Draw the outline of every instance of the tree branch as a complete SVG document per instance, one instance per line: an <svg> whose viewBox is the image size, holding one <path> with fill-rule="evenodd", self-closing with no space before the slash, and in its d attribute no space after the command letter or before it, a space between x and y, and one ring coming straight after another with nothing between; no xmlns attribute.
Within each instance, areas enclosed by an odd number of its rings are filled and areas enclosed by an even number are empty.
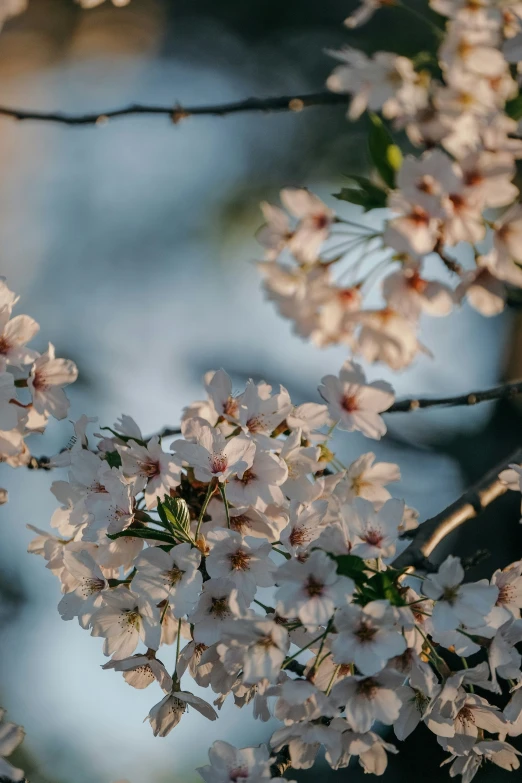
<svg viewBox="0 0 522 783"><path fill-rule="evenodd" d="M100 112L79 113L51 112L0 106L0 115L23 121L27 120L58 123L71 126L105 124L109 119L139 115L162 115L168 117L175 124L194 116L223 116L240 113L255 112L267 113L291 111L298 112L311 107L328 106L347 106L348 96L325 91L323 92L261 98L252 97L239 101L225 103L196 106L183 106L179 104L172 106L163 106L139 104L132 104L128 106Z"/></svg>
<svg viewBox="0 0 522 783"><path fill-rule="evenodd" d="M467 521L474 518L495 500L507 491L507 486L497 478L499 473L513 463L517 464L522 463L522 449L518 449L490 471L453 503L434 517L421 524L413 533L413 539L409 546L393 563L394 568L403 568L410 567L433 571L435 566L427 559L445 537Z"/></svg>
<svg viewBox="0 0 522 783"><path fill-rule="evenodd" d="M397 401L384 413L405 412L409 412L420 408L424 408L440 406L470 406L481 402L499 399L511 399L522 393L522 381L512 382L488 390L471 392L464 395L440 398L413 398Z"/></svg>

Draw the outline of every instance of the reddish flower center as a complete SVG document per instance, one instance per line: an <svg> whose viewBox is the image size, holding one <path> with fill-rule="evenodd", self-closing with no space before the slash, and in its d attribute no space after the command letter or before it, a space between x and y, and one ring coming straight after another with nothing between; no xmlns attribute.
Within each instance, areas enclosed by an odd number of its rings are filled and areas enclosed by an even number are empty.
<svg viewBox="0 0 522 783"><path fill-rule="evenodd" d="M357 397L355 394L345 394L342 398L340 403L342 408L348 413L352 413L358 410Z"/></svg>
<svg viewBox="0 0 522 783"><path fill-rule="evenodd" d="M328 217L325 213L319 213L312 216L312 221L314 228L318 231L323 230L328 227L330 221Z"/></svg>
<svg viewBox="0 0 522 783"><path fill-rule="evenodd" d="M381 531L375 529L369 528L366 532L362 538L365 542L373 546L379 546L382 544L384 537Z"/></svg>
<svg viewBox="0 0 522 783"><path fill-rule="evenodd" d="M225 471L228 465L228 461L226 456L222 453L213 454L210 458L210 469L213 474L216 474Z"/></svg>
<svg viewBox="0 0 522 783"><path fill-rule="evenodd" d="M147 460L141 464L141 470L145 476L149 478L153 478L157 476L161 473L159 461Z"/></svg>
<svg viewBox="0 0 522 783"><path fill-rule="evenodd" d="M6 355L9 351L11 347L5 336L1 335L3 336L0 336L0 355Z"/></svg>

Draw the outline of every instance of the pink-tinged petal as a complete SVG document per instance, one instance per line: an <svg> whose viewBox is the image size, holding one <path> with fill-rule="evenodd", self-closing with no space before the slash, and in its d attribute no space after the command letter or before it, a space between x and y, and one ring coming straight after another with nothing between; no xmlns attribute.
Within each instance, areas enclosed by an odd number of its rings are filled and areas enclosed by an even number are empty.
<svg viewBox="0 0 522 783"><path fill-rule="evenodd" d="M38 332L40 327L34 319L26 315L17 315L6 324L3 334L6 341L13 346L23 346L33 338Z"/></svg>

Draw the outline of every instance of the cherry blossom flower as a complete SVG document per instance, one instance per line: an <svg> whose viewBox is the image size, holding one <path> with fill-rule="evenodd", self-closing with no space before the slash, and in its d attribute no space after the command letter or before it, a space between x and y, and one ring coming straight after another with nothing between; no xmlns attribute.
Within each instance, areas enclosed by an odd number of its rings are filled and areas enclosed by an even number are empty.
<svg viewBox="0 0 522 783"><path fill-rule="evenodd" d="M312 433L318 430L326 423L328 416L328 411L327 406L317 403L304 403L294 407L286 416L286 423L291 430L300 430L302 435L307 438L311 437Z"/></svg>
<svg viewBox="0 0 522 783"><path fill-rule="evenodd" d="M388 221L383 236L384 243L399 253L416 256L428 254L434 249L440 234L440 221L420 206L407 200L400 192L393 191L388 198L388 206L391 211L399 215Z"/></svg>
<svg viewBox="0 0 522 783"><path fill-rule="evenodd" d="M230 479L227 488L227 498L232 504L242 506L251 505L262 510L274 503L282 505L284 501L284 496L281 487L286 481L288 477L288 466L282 459L275 454L257 449L251 464L241 475L237 474Z"/></svg>
<svg viewBox="0 0 522 783"><path fill-rule="evenodd" d="M288 517L285 511L279 506L275 504L270 504L262 511L252 506L237 506L233 508L229 508L230 528L243 536L265 539L274 544L279 539L281 530L288 524ZM213 498L208 506L208 510L211 520L205 524L205 530L227 527L227 520L224 505L220 500Z"/></svg>
<svg viewBox="0 0 522 783"><path fill-rule="evenodd" d="M123 672L123 677L128 684L137 689L143 689L147 687L156 680L165 693L170 693L173 685L172 679L165 668L162 662L155 658L155 650L149 650L144 654L136 654L121 660L110 660L101 667L104 669L113 669L119 672Z"/></svg>
<svg viewBox="0 0 522 783"><path fill-rule="evenodd" d="M220 431L209 427L204 420L194 420L193 429L197 442L192 443L182 440L177 440L171 445L177 456L194 468L195 477L200 481L208 482L215 478L222 482L234 475L242 476L252 465L256 449L255 444L250 440L243 436L232 437L227 441Z"/></svg>
<svg viewBox="0 0 522 783"><path fill-rule="evenodd" d="M235 783L239 780L251 781L255 783L262 780L273 780L270 770L271 761L269 751L265 745L238 749L226 742L218 740L214 742L208 753L210 765L196 769L206 783Z"/></svg>
<svg viewBox="0 0 522 783"><path fill-rule="evenodd" d="M308 506L302 505L295 501L290 504L289 515L289 522L285 529L283 529L280 535L280 540L293 555L306 551L311 543L316 540L324 528L323 523L327 510L327 503L323 501L318 501Z"/></svg>
<svg viewBox="0 0 522 783"><path fill-rule="evenodd" d="M370 60L360 51L346 47L340 51L329 51L330 55L341 61L327 80L327 87L334 92L349 93L353 95L348 114L350 119L357 119L366 109L377 110L382 109L384 116L392 118L405 113L412 113L426 104L426 89L421 84L411 62L408 58L385 52L376 52Z"/></svg>
<svg viewBox="0 0 522 783"><path fill-rule="evenodd" d="M91 618L91 635L105 637L104 654L113 656L116 661L129 657L133 652L141 639L149 648L158 649L160 637L159 612L156 607L133 593L125 587L121 586L104 595L102 606L95 611Z"/></svg>
<svg viewBox="0 0 522 783"><path fill-rule="evenodd" d="M392 497L384 485L401 480L399 466L393 463L379 462L375 463L375 454L370 452L360 456L357 460L350 464L342 481L336 486L335 493L344 502L351 502L357 496L373 502L383 502Z"/></svg>
<svg viewBox="0 0 522 783"><path fill-rule="evenodd" d="M396 499L389 499L377 511L372 502L361 498L356 498L353 502L353 514L348 521L353 534L353 553L364 559L391 558L395 554L399 538L401 525L404 512L404 503Z"/></svg>
<svg viewBox="0 0 522 783"><path fill-rule="evenodd" d="M286 438L279 455L286 465L288 470L288 477L282 486L282 491L288 498L305 503L312 501L317 494L316 486L307 478L311 474L315 474L319 469L320 450L317 446L301 447L302 431L298 428Z"/></svg>
<svg viewBox="0 0 522 783"><path fill-rule="evenodd" d="M31 373L27 382L32 394L34 409L41 414L50 414L59 420L66 417L69 406L69 402L62 387L74 382L77 378L78 373L76 365L72 361L64 359L56 359L54 346L49 342L48 350L36 359L31 368Z"/></svg>
<svg viewBox="0 0 522 783"><path fill-rule="evenodd" d="M322 384L319 388L320 394L327 402L330 415L340 429L350 431L359 430L368 437L379 439L386 431L386 427L379 414L389 408L393 403L395 398L391 386L385 382L379 381L367 384L365 375L360 366L347 360L341 369L338 377L331 375L323 377Z"/></svg>
<svg viewBox="0 0 522 783"><path fill-rule="evenodd" d="M169 493L170 489L179 485L180 479L181 466L169 455L163 452L158 437L154 437L144 446L132 440L128 442L128 447L119 447L118 451L121 457L123 474L134 479L134 493L144 490L146 505L148 509L156 507L156 497L162 498Z"/></svg>
<svg viewBox="0 0 522 783"><path fill-rule="evenodd" d="M486 317L495 316L504 310L507 295L506 287L503 281L505 275L510 275L510 264L516 275L516 270L511 262L500 265L497 252L493 250L486 254L476 258L476 268L465 273L462 281L456 289L456 296L460 299L465 297L472 307Z"/></svg>
<svg viewBox="0 0 522 783"><path fill-rule="evenodd" d="M11 309L4 306L0 311L0 371L4 371L7 365L12 365L18 367L32 363L39 355L37 351L27 348L26 344L39 332L39 325L29 316L20 314L10 319Z"/></svg>
<svg viewBox="0 0 522 783"><path fill-rule="evenodd" d="M181 543L167 552L157 547L149 548L135 559L136 575L131 585L136 594L157 604L162 601L167 600L175 616L179 618L192 611L199 598L203 582L201 573L198 569L201 561L201 556L200 552L187 543Z"/></svg>
<svg viewBox="0 0 522 783"><path fill-rule="evenodd" d="M212 706L202 699L188 692L176 690L165 696L158 704L152 708L145 720L149 720L155 736L165 737L169 734L171 730L177 726L188 707L192 707L209 720L216 720L218 716Z"/></svg>
<svg viewBox="0 0 522 783"><path fill-rule="evenodd" d="M87 627L93 613L102 602L101 593L108 587L108 583L98 564L87 550L75 551L67 548L63 557L65 568L79 583L74 590L65 594L57 606L63 620L70 620L77 616L83 628Z"/></svg>
<svg viewBox="0 0 522 783"><path fill-rule="evenodd" d="M288 680L272 689L270 693L278 696L274 709L274 716L288 725L300 721L308 721L318 719L322 717L331 717L335 716L335 711L330 704L327 696L312 683L305 680Z"/></svg>
<svg viewBox="0 0 522 783"><path fill-rule="evenodd" d="M441 632L455 630L461 623L471 628L483 625L486 617L494 606L499 594L498 587L488 585L485 579L479 582L467 584L461 584L464 578L464 571L459 559L449 555L439 568L437 574L429 574L423 583L423 593L436 601L432 614L432 622L436 632Z"/></svg>
<svg viewBox="0 0 522 783"><path fill-rule="evenodd" d="M271 449L274 443L270 439L270 435L284 420L292 408L289 393L281 386L279 393L271 395L271 387L264 383L256 384L251 380L247 382L245 392L241 395L239 408L237 417L245 433L250 435L261 447Z"/></svg>
<svg viewBox="0 0 522 783"><path fill-rule="evenodd" d="M280 585L276 593L277 605L277 612L284 617L298 617L306 628L313 630L329 621L335 608L346 604L353 593L355 585L350 578L338 575L332 566L332 561L325 552L317 550L312 552L307 561L290 560L279 567L275 575L276 583Z"/></svg>
<svg viewBox="0 0 522 783"><path fill-rule="evenodd" d="M285 207L299 222L289 241L289 248L294 255L303 261L315 261L319 250L324 241L328 238L331 225L335 217L334 211L329 208L316 196L303 188L288 188L281 191L281 201Z"/></svg>
<svg viewBox="0 0 522 783"><path fill-rule="evenodd" d="M375 720L390 726L398 719L402 703L397 691L403 681L402 675L392 670L385 670L376 676L370 677L359 676L347 677L334 685L331 694L331 700L334 705L345 709L345 716L349 725L354 731L364 733L370 730Z"/></svg>
<svg viewBox="0 0 522 783"><path fill-rule="evenodd" d="M216 578L205 582L197 607L189 616L189 620L194 626L193 638L196 643L202 643L209 646L218 642L224 623L235 615L231 605L231 594L234 589L234 583L225 578ZM236 598L238 604L242 611L246 608L240 593Z"/></svg>
<svg viewBox="0 0 522 783"><path fill-rule="evenodd" d="M369 310L353 316L362 326L356 341L355 350L369 362L382 361L394 370L401 370L410 364L419 352L429 353L419 342L416 335L415 326L401 314L390 308L373 311Z"/></svg>
<svg viewBox="0 0 522 783"><path fill-rule="evenodd" d="M288 650L289 644L288 633L284 627L271 619L253 618L235 619L224 625L221 635L221 640L217 646L217 651L221 660L227 669L228 658L233 654L233 664L236 665L239 653L243 673L242 677L245 684L253 684L266 679L271 682L276 680Z"/></svg>
<svg viewBox="0 0 522 783"><path fill-rule="evenodd" d="M223 577L229 579L246 601L252 601L258 587L269 587L273 585L273 574L275 567L269 559L272 545L259 539L245 538L233 530L217 529L208 534L207 541L211 548L206 560L206 568L209 575L213 578Z"/></svg>
<svg viewBox="0 0 522 783"><path fill-rule="evenodd" d="M398 628L396 614L387 601L372 601L364 607L352 605L339 608L335 616L335 626L338 633L332 644L332 652L334 661L341 664L354 663L362 674L369 676L376 674L383 669L390 659L403 653L406 648L406 640Z"/></svg>
<svg viewBox="0 0 522 783"><path fill-rule="evenodd" d="M454 295L449 287L437 281L430 281L422 278L418 269L415 265L404 266L401 270L386 277L383 283L383 294L386 301L389 306L409 319L415 324L422 313L439 317L448 315L453 308L454 300Z"/></svg>

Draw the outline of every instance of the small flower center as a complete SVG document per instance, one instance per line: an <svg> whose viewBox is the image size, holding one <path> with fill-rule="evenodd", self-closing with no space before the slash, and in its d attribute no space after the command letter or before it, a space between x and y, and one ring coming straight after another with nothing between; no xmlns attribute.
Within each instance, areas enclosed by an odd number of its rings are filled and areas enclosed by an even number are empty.
<svg viewBox="0 0 522 783"><path fill-rule="evenodd" d="M324 213L317 213L319 214L313 215L311 219L315 230L320 231L326 229L329 225L329 220L328 216Z"/></svg>
<svg viewBox="0 0 522 783"><path fill-rule="evenodd" d="M357 397L355 394L345 394L342 398L340 403L342 408L348 413L352 413L358 410Z"/></svg>
<svg viewBox="0 0 522 783"><path fill-rule="evenodd" d="M122 627L128 626L128 629L132 628L139 629L140 625L140 615L137 606L133 609L128 609L123 611L121 619L121 623Z"/></svg>
<svg viewBox="0 0 522 783"><path fill-rule="evenodd" d="M316 579L313 575L310 575L305 585L305 589L307 593L311 598L321 596L324 590L324 584Z"/></svg>
<svg viewBox="0 0 522 783"><path fill-rule="evenodd" d="M215 453L210 456L210 469L211 473L216 474L220 473L225 471L228 465L228 461L226 456L222 453Z"/></svg>
<svg viewBox="0 0 522 783"><path fill-rule="evenodd" d="M0 338L0 355L6 355L9 351L11 347L11 346L5 336L1 335Z"/></svg>
<svg viewBox="0 0 522 783"><path fill-rule="evenodd" d="M105 582L102 578L93 577L92 578L88 578L83 581L82 590L83 595L87 597L103 590L105 586Z"/></svg>
<svg viewBox="0 0 522 783"><path fill-rule="evenodd" d="M243 485L247 485L253 481L257 478L256 474L250 469L247 469L243 474L242 478L237 477L236 480L243 484Z"/></svg>
<svg viewBox="0 0 522 783"><path fill-rule="evenodd" d="M373 528L369 528L366 532L361 538L368 544L377 547L381 545L384 539L384 537L381 531Z"/></svg>
<svg viewBox="0 0 522 783"><path fill-rule="evenodd" d="M373 678L365 678L358 683L357 688L357 694L371 700L375 697L379 689L378 682Z"/></svg>
<svg viewBox="0 0 522 783"><path fill-rule="evenodd" d="M238 767L230 770L229 773L229 779L231 783L235 783L241 780L246 780L249 776L249 772L248 768L244 767Z"/></svg>
<svg viewBox="0 0 522 783"><path fill-rule="evenodd" d="M176 566L173 566L171 569L164 572L164 576L168 584L173 587L179 583L182 579L185 572L180 569Z"/></svg>
<svg viewBox="0 0 522 783"><path fill-rule="evenodd" d="M291 546L296 547L301 545L309 540L309 536L307 536L304 527L294 527L291 532L289 536L289 542Z"/></svg>
<svg viewBox="0 0 522 783"><path fill-rule="evenodd" d="M373 640L377 632L376 628L371 626L366 620L362 620L358 628L355 632L355 635L361 643L367 643Z"/></svg>
<svg viewBox="0 0 522 783"><path fill-rule="evenodd" d="M211 602L210 613L221 620L229 615L228 596L224 596L222 597L213 597Z"/></svg>
<svg viewBox="0 0 522 783"><path fill-rule="evenodd" d="M248 570L251 559L251 555L241 549L239 549L229 555L228 558L230 562L233 569L238 570Z"/></svg>
<svg viewBox="0 0 522 783"><path fill-rule="evenodd" d="M157 476L161 473L159 461L148 460L141 463L141 472L149 478L153 478Z"/></svg>
<svg viewBox="0 0 522 783"><path fill-rule="evenodd" d="M446 586L443 592L442 599L450 604L454 603L457 597L458 593L458 586Z"/></svg>

